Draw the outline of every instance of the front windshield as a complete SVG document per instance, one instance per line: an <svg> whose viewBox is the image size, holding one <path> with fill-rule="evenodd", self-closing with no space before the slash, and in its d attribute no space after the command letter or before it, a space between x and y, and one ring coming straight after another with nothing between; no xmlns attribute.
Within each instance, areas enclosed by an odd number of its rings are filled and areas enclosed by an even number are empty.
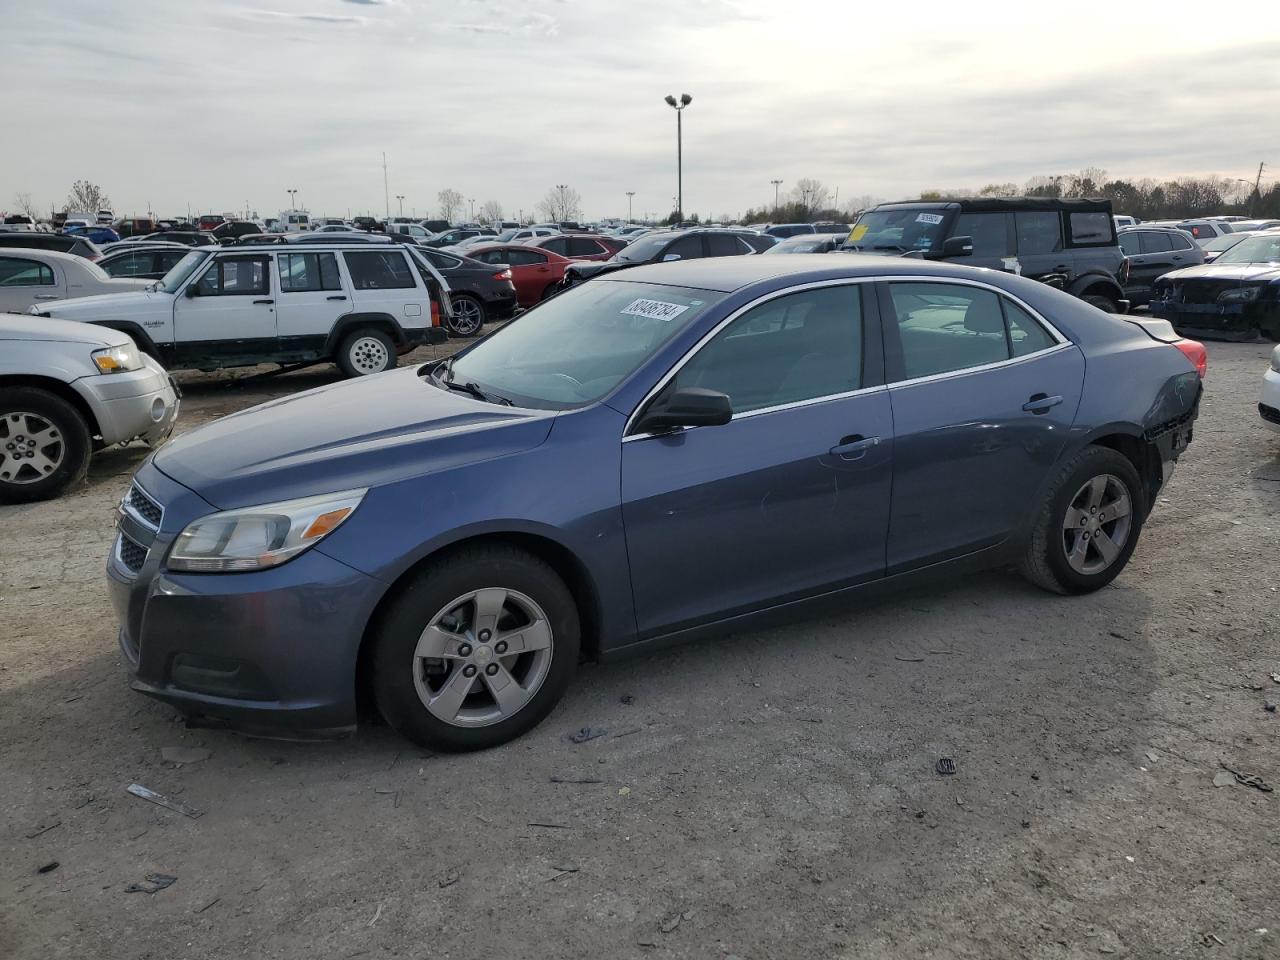
<svg viewBox="0 0 1280 960"><path fill-rule="evenodd" d="M514 229L510 229L503 232L492 238L494 242L505 243L512 241L519 231Z"/></svg>
<svg viewBox="0 0 1280 960"><path fill-rule="evenodd" d="M671 338L725 296L719 292L619 280L590 282L564 291L483 340L453 362L447 372L436 373L458 384L474 383L481 390L510 400L518 405L546 409L564 409L583 405L603 397Z"/></svg>
<svg viewBox="0 0 1280 960"><path fill-rule="evenodd" d="M1218 237L1203 245L1203 249L1208 252L1217 252L1229 249L1247 237L1239 235L1230 234Z"/></svg>
<svg viewBox="0 0 1280 960"><path fill-rule="evenodd" d="M924 210L918 208L871 210L861 215L849 235L848 245L858 250L895 251L930 250L941 246L945 231L946 210L942 209Z"/></svg>
<svg viewBox="0 0 1280 960"><path fill-rule="evenodd" d="M192 251L179 260L159 282L157 289L169 293L177 293L184 285L196 268L210 255L200 251Z"/></svg>
<svg viewBox="0 0 1280 960"><path fill-rule="evenodd" d="M657 234L653 236L644 237L633 242L616 253L612 259L623 262L646 262L654 257L667 241L671 239L670 235Z"/></svg>
<svg viewBox="0 0 1280 960"><path fill-rule="evenodd" d="M1236 263L1280 263L1280 234L1262 235L1244 239L1229 249L1215 260L1215 264Z"/></svg>

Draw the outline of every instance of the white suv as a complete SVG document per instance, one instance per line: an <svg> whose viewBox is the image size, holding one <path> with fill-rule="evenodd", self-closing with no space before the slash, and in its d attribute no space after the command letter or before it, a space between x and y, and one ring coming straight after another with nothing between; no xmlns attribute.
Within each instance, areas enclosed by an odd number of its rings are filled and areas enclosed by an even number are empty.
<svg viewBox="0 0 1280 960"><path fill-rule="evenodd" d="M264 363L307 363L333 360L348 377L372 374L394 367L398 356L424 343L442 343L448 338L439 311L449 311L448 286L438 272L398 244L335 243L279 244L195 248L165 276L140 292L57 301L31 308L31 314L95 323L129 333L142 349L169 367L207 370Z"/></svg>

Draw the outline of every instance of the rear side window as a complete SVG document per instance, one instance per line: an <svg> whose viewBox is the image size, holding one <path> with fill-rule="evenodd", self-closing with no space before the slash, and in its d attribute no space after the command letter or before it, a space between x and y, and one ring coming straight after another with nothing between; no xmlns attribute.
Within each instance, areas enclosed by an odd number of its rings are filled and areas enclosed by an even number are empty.
<svg viewBox="0 0 1280 960"><path fill-rule="evenodd" d="M7 287L32 286L50 286L55 284L53 272L47 265L34 261L16 258L0 257L0 286Z"/></svg>
<svg viewBox="0 0 1280 960"><path fill-rule="evenodd" d="M736 236L729 234L709 234L707 237L708 255L712 257L741 255L749 252L749 248L740 242Z"/></svg>
<svg viewBox="0 0 1280 960"><path fill-rule="evenodd" d="M1109 245L1112 241L1114 226L1110 216L1104 212L1081 212L1073 211L1068 214L1071 243L1078 246Z"/></svg>
<svg viewBox="0 0 1280 960"><path fill-rule="evenodd" d="M335 255L331 253L308 253L304 254L281 254L278 259L282 292L300 292L342 289Z"/></svg>
<svg viewBox="0 0 1280 960"><path fill-rule="evenodd" d="M1143 253L1152 253L1167 252L1173 249L1172 239L1173 235L1165 232L1151 231L1145 231L1140 234Z"/></svg>
<svg viewBox="0 0 1280 960"><path fill-rule="evenodd" d="M1063 250L1060 214L1050 211L1014 213L1017 244L1017 252L1019 256L1055 253Z"/></svg>
<svg viewBox="0 0 1280 960"><path fill-rule="evenodd" d="M389 251L343 253L355 290L406 289L416 287L413 275L402 253Z"/></svg>
<svg viewBox="0 0 1280 960"><path fill-rule="evenodd" d="M584 237L570 237L568 241L569 256L596 256L607 251L593 239Z"/></svg>
<svg viewBox="0 0 1280 960"><path fill-rule="evenodd" d="M1177 250L1182 250L1193 249L1195 245L1193 241L1185 235L1180 232L1175 234L1170 234L1172 245L1172 249Z"/></svg>
<svg viewBox="0 0 1280 960"><path fill-rule="evenodd" d="M862 363L862 318L860 288L852 285L802 291L778 297L746 312L723 329L683 367L675 379L675 388L699 387L723 392L730 397L734 414L846 393L860 388Z"/></svg>
<svg viewBox="0 0 1280 960"><path fill-rule="evenodd" d="M456 258L428 249L421 251L436 269L441 270L446 270L455 268L461 265L461 261Z"/></svg>
<svg viewBox="0 0 1280 960"><path fill-rule="evenodd" d="M495 262L500 263L504 262L512 266L540 265L546 263L548 259L546 255L535 250L520 250L498 251L499 257Z"/></svg>
<svg viewBox="0 0 1280 960"><path fill-rule="evenodd" d="M1010 255L1007 221L1008 213L963 213L957 219L951 235L960 237L967 236L972 237L974 257L1002 258Z"/></svg>
<svg viewBox="0 0 1280 960"><path fill-rule="evenodd" d="M934 283L893 283L890 288L896 319L902 369L901 378L907 380L967 369L1032 354L1053 346L1055 342L1051 334L1023 308L989 290L959 285Z"/></svg>

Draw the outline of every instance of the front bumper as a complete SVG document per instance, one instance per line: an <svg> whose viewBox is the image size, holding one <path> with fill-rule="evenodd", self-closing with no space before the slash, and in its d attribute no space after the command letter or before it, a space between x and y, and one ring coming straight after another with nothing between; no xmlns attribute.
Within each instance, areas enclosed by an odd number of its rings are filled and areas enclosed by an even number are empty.
<svg viewBox="0 0 1280 960"><path fill-rule="evenodd" d="M109 445L141 438L152 443L163 441L172 431L181 406L179 396L167 372L152 357L144 356L144 368L120 374L94 375L80 378L72 384L94 413L103 442Z"/></svg>
<svg viewBox="0 0 1280 960"><path fill-rule="evenodd" d="M136 513L123 509L106 573L110 597L120 623L119 643L126 660L131 688L175 707L197 725L228 727L260 735L311 738L349 733L357 724L356 670L361 640L385 585L312 548L277 569L238 574L188 574L164 570L163 557L186 522L213 509L147 464L134 482L164 510L158 530L147 526Z"/></svg>
<svg viewBox="0 0 1280 960"><path fill-rule="evenodd" d="M1157 293L1147 306L1153 315L1169 320L1178 332L1198 338L1246 341L1255 339L1259 332L1280 324L1280 307L1269 301L1224 304L1212 303L1187 303L1164 299Z"/></svg>
<svg viewBox="0 0 1280 960"><path fill-rule="evenodd" d="M1265 374L1258 406L1260 416L1265 426L1274 431L1280 432L1280 374L1269 368Z"/></svg>

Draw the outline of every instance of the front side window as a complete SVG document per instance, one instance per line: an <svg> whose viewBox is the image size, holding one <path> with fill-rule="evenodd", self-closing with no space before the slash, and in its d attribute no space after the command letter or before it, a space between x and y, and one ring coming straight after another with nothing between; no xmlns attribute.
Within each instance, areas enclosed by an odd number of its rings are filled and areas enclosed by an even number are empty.
<svg viewBox="0 0 1280 960"><path fill-rule="evenodd" d="M681 238L670 245L663 253L662 260L675 260L699 258L703 256L702 247L702 240L700 236L695 235Z"/></svg>
<svg viewBox="0 0 1280 960"><path fill-rule="evenodd" d="M1118 234L1118 241L1123 253L1128 256L1133 256L1142 252L1142 245L1138 234L1133 232L1127 232Z"/></svg>
<svg viewBox="0 0 1280 960"><path fill-rule="evenodd" d="M957 219L951 234L958 237L969 236L973 242L973 250L972 255L976 257L1003 258L1011 255L1007 223L1008 214L997 212L980 212L978 213L962 213Z"/></svg>
<svg viewBox="0 0 1280 960"><path fill-rule="evenodd" d="M500 263L504 262L511 266L543 265L549 261L546 254L533 249L525 250L512 249L505 252L499 251L500 259L492 262Z"/></svg>
<svg viewBox="0 0 1280 960"><path fill-rule="evenodd" d="M1110 216L1104 212L1087 212L1071 211L1068 217L1072 244L1078 246L1108 245L1113 242L1114 224Z"/></svg>
<svg viewBox="0 0 1280 960"><path fill-rule="evenodd" d="M908 380L977 367L1035 353L1053 346L1055 342L1051 334L1023 308L989 290L961 285L938 283L892 283L890 287L901 355L902 379Z"/></svg>
<svg viewBox="0 0 1280 960"><path fill-rule="evenodd" d="M47 265L34 261L17 258L0 257L0 286L7 287L40 286L55 286L55 279L52 271Z"/></svg>
<svg viewBox="0 0 1280 960"><path fill-rule="evenodd" d="M403 254L399 250L393 251L359 252L344 252L345 261L355 289L360 290L406 289L415 287L414 276Z"/></svg>
<svg viewBox="0 0 1280 960"><path fill-rule="evenodd" d="M1019 211L1014 213L1017 244L1017 252L1019 256L1057 253L1063 250L1061 235L1061 219L1058 213L1050 211Z"/></svg>
<svg viewBox="0 0 1280 960"><path fill-rule="evenodd" d="M569 244L569 238L565 237L555 237L541 244L541 247L563 256L568 256Z"/></svg>
<svg viewBox="0 0 1280 960"><path fill-rule="evenodd" d="M472 382L519 405L545 409L564 409L584 405L603 397L654 354L665 343L725 296L719 293L698 289L615 280L604 280L578 285L539 305L537 310L503 327L456 358L446 374L456 383Z"/></svg>
<svg viewBox="0 0 1280 960"><path fill-rule="evenodd" d="M281 292L300 292L342 289L335 255L331 253L281 254L278 259Z"/></svg>
<svg viewBox="0 0 1280 960"><path fill-rule="evenodd" d="M263 258L230 258L214 261L200 278L197 284L200 296L233 296L264 295L269 292L269 280L268 261Z"/></svg>
<svg viewBox="0 0 1280 960"><path fill-rule="evenodd" d="M734 414L846 393L861 386L862 350L861 287L850 285L807 290L781 296L749 310L726 326L681 369L668 389L698 387L728 394Z"/></svg>

